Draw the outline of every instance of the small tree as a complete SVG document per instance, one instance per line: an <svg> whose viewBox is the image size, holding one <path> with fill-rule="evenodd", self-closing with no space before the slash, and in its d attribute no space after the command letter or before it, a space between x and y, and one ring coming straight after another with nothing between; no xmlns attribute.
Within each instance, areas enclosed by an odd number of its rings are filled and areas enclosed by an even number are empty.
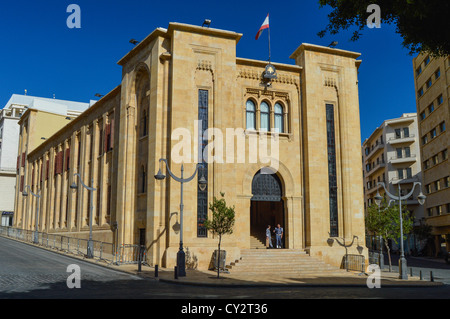
<svg viewBox="0 0 450 319"><path fill-rule="evenodd" d="M235 207L228 207L224 198L225 194L221 193L222 198L219 201L215 196L208 209L212 212L212 218L211 220L207 218L204 223L205 228L211 231L214 235L218 234L219 238L217 260L217 278L219 278L220 270L219 264L220 252L220 248L221 244L222 236L226 234L232 234L235 221Z"/></svg>
<svg viewBox="0 0 450 319"><path fill-rule="evenodd" d="M388 243L389 239L393 240L398 244L397 238L398 240L401 236L400 227L400 214L398 205L394 205L387 208L379 208L377 204L373 204L368 207L367 213L365 221L366 225L366 230L382 237L388 253L389 263L389 269L392 269L390 250ZM406 235L412 231L413 225L413 220L406 208L406 206L402 206L403 232L404 236L402 240L406 239ZM386 207L386 201L384 200L380 207Z"/></svg>

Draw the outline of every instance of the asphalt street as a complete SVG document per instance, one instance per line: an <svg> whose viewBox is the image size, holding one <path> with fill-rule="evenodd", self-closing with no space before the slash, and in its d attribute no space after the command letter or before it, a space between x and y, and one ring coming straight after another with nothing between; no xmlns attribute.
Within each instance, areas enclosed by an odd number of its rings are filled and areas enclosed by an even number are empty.
<svg viewBox="0 0 450 319"><path fill-rule="evenodd" d="M6 238L0 236L0 299L126 299L130 300L151 299L204 300L258 300L259 302L267 300L283 300L284 305L299 305L296 300L305 299L450 299L450 286L418 288L389 288L371 289L363 287L274 287L270 288L252 287L210 287L179 285L160 281L149 278L144 279L134 275L113 270L94 264ZM67 271L69 265L78 264L81 274L81 288L68 288L67 279L72 273ZM436 276L448 280L450 276L450 266L435 262L434 266L441 266L440 273ZM422 268L428 270L433 268L424 268L426 260L420 260Z"/></svg>

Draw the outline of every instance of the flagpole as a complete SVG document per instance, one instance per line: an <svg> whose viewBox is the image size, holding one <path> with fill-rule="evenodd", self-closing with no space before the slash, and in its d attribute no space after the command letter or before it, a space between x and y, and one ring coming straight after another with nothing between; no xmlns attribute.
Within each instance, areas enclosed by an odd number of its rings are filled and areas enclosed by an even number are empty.
<svg viewBox="0 0 450 319"><path fill-rule="evenodd" d="M268 37L269 53L269 65L271 61L271 53L270 38L270 24L269 22L268 33Z"/></svg>

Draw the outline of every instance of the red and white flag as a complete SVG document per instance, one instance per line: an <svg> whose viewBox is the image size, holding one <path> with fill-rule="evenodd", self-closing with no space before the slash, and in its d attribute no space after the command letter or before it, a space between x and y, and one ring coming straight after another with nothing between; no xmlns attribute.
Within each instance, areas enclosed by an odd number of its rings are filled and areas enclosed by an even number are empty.
<svg viewBox="0 0 450 319"><path fill-rule="evenodd" d="M259 30L255 38L257 40L258 40L264 29L268 29L269 27L269 14L268 14Z"/></svg>

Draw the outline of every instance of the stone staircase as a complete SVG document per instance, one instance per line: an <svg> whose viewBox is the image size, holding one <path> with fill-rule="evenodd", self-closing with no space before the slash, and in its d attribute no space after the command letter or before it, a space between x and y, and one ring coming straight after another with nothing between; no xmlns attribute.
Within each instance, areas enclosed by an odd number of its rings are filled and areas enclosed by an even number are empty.
<svg viewBox="0 0 450 319"><path fill-rule="evenodd" d="M341 274L345 271L327 264L317 258L309 256L305 251L299 250L277 249L267 249L252 249L242 250L240 259L233 262L226 266L228 271L232 274L246 273L257 274L284 274L297 275L319 273L325 273L330 274L332 273Z"/></svg>
<svg viewBox="0 0 450 319"><path fill-rule="evenodd" d="M253 249L266 249L265 244L261 238L257 238L255 235L251 235L250 238L250 248Z"/></svg>

